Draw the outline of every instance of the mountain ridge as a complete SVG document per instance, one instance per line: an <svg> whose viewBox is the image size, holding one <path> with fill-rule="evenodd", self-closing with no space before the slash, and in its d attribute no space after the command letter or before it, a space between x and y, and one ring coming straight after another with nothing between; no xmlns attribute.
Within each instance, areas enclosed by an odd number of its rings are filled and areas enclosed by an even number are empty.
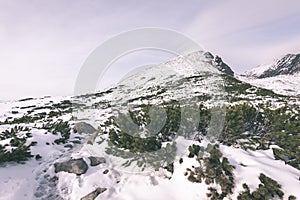
<svg viewBox="0 0 300 200"><path fill-rule="evenodd" d="M278 59L271 63L266 65L262 65L252 69L251 70L246 72L245 75L249 77L260 78L258 79L273 77L281 75L294 75L300 72L300 54L286 54L286 55Z"/></svg>
<svg viewBox="0 0 300 200"><path fill-rule="evenodd" d="M252 69L248 71L241 75L235 75L239 80L243 81L255 86L271 90L279 94L285 95L300 96L300 54L287 54L275 60L271 63L266 65L262 65Z"/></svg>

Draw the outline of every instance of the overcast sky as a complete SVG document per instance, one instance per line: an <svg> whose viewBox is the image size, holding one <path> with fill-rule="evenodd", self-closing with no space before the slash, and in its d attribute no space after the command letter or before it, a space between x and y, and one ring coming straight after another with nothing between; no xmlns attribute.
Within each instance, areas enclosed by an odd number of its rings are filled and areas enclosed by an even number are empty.
<svg viewBox="0 0 300 200"><path fill-rule="evenodd" d="M54 95L69 95L73 93L75 81L81 66L90 53L103 42L118 33L141 27L158 27L172 29L187 35L201 45L204 49L222 57L224 61L230 65L235 72L241 73L260 64L267 63L278 57L287 53L300 53L300 1L294 0L221 0L217 1L199 0L138 0L134 1L128 0L109 0L103 1L97 0L43 0L0 0L0 100L33 96ZM157 52L146 51L140 55L121 60L117 64L127 67L162 62L171 57ZM115 74L120 76L120 70L112 70ZM143 63L136 61L143 59Z"/></svg>

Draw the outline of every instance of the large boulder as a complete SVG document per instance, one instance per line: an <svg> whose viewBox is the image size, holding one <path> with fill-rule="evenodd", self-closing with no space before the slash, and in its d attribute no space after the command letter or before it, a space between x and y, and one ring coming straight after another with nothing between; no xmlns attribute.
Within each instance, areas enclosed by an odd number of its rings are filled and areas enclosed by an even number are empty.
<svg viewBox="0 0 300 200"><path fill-rule="evenodd" d="M79 159L72 159L68 161L59 163L55 163L54 165L55 169L55 173L61 172L62 171L70 173L73 173L77 175L85 174L88 169L88 166L85 161L81 158Z"/></svg>
<svg viewBox="0 0 300 200"><path fill-rule="evenodd" d="M106 188L97 188L97 189L85 196L80 199L83 200L93 200L100 194L106 191L108 189Z"/></svg>
<svg viewBox="0 0 300 200"><path fill-rule="evenodd" d="M92 134L98 131L91 125L85 122L79 122L77 123L76 123L74 127L74 131L80 134L84 133L88 134Z"/></svg>
<svg viewBox="0 0 300 200"><path fill-rule="evenodd" d="M106 161L104 157L98 157L90 156L89 159L91 163L89 164L92 166L96 166L100 164L106 163Z"/></svg>

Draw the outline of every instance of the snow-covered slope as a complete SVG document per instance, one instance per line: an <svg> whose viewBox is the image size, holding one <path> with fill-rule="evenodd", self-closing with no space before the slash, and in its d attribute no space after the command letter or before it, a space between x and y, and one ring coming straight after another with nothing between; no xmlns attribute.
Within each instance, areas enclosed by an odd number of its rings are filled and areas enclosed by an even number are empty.
<svg viewBox="0 0 300 200"><path fill-rule="evenodd" d="M236 199L244 189L242 184L247 183L251 193L258 188L261 173L273 179L279 184L286 200L290 194L300 198L299 187L300 170L298 149L294 148L299 140L299 127L296 121L300 118L299 98L282 96L236 79L222 61L208 53L196 52L185 56L178 57L168 62L131 75L113 87L97 93L73 97L27 99L0 103L0 199L6 200L13 199L106 199L119 200L162 199L188 200L215 199L206 194L224 195L221 199ZM122 116L130 113L136 123L129 123ZM282 127L282 123L271 124L280 116L287 126ZM151 107L157 107L156 114L163 110L162 115L151 115ZM158 130L150 129L153 122ZM129 124L129 130L138 132L126 133ZM216 189L214 194L209 188Z"/></svg>
<svg viewBox="0 0 300 200"><path fill-rule="evenodd" d="M247 72L243 75L239 76L239 75L236 76L238 79L256 86L259 87L268 89L273 91L279 94L286 95L291 95L296 96L300 95L300 54L288 54L280 58L269 64L259 66Z"/></svg>
<svg viewBox="0 0 300 200"><path fill-rule="evenodd" d="M252 85L259 87L268 89L273 91L279 94L286 95L300 96L300 73L295 73L297 74L289 75L280 75L272 77L264 78L258 78L242 76L236 76L238 79L251 84Z"/></svg>

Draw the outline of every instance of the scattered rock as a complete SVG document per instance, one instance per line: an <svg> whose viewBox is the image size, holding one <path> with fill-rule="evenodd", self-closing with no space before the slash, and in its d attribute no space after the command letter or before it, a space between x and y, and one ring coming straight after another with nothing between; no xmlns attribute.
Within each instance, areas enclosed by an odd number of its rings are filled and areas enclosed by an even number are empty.
<svg viewBox="0 0 300 200"><path fill-rule="evenodd" d="M79 122L77 123L76 123L74 127L74 131L80 134L84 133L89 134L91 134L97 131L93 126L85 122Z"/></svg>
<svg viewBox="0 0 300 200"><path fill-rule="evenodd" d="M39 160L43 157L39 154L37 154L35 157L36 160Z"/></svg>
<svg viewBox="0 0 300 200"><path fill-rule="evenodd" d="M174 172L174 163L171 163L166 166L163 168L165 169L173 174Z"/></svg>
<svg viewBox="0 0 300 200"><path fill-rule="evenodd" d="M179 161L180 164L184 163L183 162L183 158L180 158Z"/></svg>
<svg viewBox="0 0 300 200"><path fill-rule="evenodd" d="M90 156L89 159L91 163L90 165L92 166L96 166L100 164L106 163L106 161L104 157L98 157Z"/></svg>
<svg viewBox="0 0 300 200"><path fill-rule="evenodd" d="M72 142L70 143L77 144L81 144L81 141L79 140L74 140L69 142Z"/></svg>
<svg viewBox="0 0 300 200"><path fill-rule="evenodd" d="M45 194L42 193L44 192L38 191L34 193L34 196L37 198L41 197Z"/></svg>
<svg viewBox="0 0 300 200"><path fill-rule="evenodd" d="M54 165L55 169L55 173L61 172L62 171L70 173L73 173L77 175L85 174L88 169L88 166L85 161L81 158L79 159L72 159L68 161L59 163L55 163Z"/></svg>
<svg viewBox="0 0 300 200"><path fill-rule="evenodd" d="M71 144L67 144L63 146L66 148L73 148L73 145Z"/></svg>
<svg viewBox="0 0 300 200"><path fill-rule="evenodd" d="M93 200L100 194L106 191L108 189L106 188L97 188L96 190L81 198L81 200Z"/></svg>

